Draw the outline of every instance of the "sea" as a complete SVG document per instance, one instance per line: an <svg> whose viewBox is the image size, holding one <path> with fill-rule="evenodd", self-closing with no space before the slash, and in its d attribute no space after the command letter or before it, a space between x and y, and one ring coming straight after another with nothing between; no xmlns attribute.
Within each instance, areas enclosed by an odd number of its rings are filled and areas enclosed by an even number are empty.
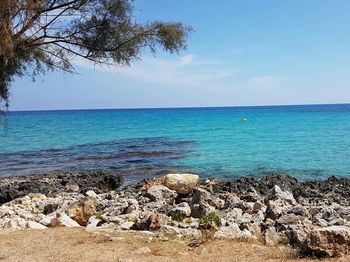
<svg viewBox="0 0 350 262"><path fill-rule="evenodd" d="M53 172L71 172L108 171L119 173L125 177L127 184L173 172L187 172L199 174L201 178L218 178L222 180L229 180L244 176L258 177L277 172L291 175L301 180L318 179L325 179L331 176L350 177L350 104L335 104L330 105L261 106L245 107L146 109L76 110L48 111L33 111L9 112L0 117L0 176L25 176L35 174L47 174Z"/></svg>

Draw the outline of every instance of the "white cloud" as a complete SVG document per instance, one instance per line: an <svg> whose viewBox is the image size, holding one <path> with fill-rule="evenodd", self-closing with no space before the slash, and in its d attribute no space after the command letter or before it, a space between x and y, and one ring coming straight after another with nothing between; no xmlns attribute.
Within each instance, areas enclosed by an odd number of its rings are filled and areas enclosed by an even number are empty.
<svg viewBox="0 0 350 262"><path fill-rule="evenodd" d="M181 56L179 65L185 65L189 64L194 61L195 57L194 55L187 55L182 57Z"/></svg>
<svg viewBox="0 0 350 262"><path fill-rule="evenodd" d="M236 74L237 70L231 65L223 61L218 61L211 59L202 59L192 54L173 59L166 59L150 57L146 57L141 60L134 63L129 67L103 67L95 66L82 60L77 60L77 65L82 67L93 68L97 70L111 71L129 79L133 79L150 83L159 84L164 87L169 86L206 86L218 84L218 81L231 78Z"/></svg>
<svg viewBox="0 0 350 262"><path fill-rule="evenodd" d="M268 88L277 87L281 85L283 81L283 79L281 76L275 75L263 75L265 76L260 76L254 77L248 80L246 83L247 86L251 86L264 88Z"/></svg>

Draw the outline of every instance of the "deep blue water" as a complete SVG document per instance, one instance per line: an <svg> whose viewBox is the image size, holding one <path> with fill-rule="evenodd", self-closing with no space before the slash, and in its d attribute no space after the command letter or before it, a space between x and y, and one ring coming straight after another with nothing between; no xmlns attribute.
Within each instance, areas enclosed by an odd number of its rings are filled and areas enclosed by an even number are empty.
<svg viewBox="0 0 350 262"><path fill-rule="evenodd" d="M1 118L0 139L0 176L37 174L55 171L65 171L112 170L128 176L132 180L152 176L162 175L167 172L195 172L204 177L216 177L227 179L243 176L259 176L272 172L284 172L302 179L323 178L333 175L350 177L350 104L336 105L284 106L213 108L163 109L99 110L10 112Z"/></svg>

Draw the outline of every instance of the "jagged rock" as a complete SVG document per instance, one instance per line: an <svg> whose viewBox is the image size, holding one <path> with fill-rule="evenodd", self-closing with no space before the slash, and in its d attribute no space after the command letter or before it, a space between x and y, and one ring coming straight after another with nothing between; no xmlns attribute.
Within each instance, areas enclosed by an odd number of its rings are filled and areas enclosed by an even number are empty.
<svg viewBox="0 0 350 262"><path fill-rule="evenodd" d="M42 201L43 200L47 199L47 196L43 194L37 193L35 194L29 194L30 198L31 196L31 201L34 202Z"/></svg>
<svg viewBox="0 0 350 262"><path fill-rule="evenodd" d="M264 213L265 213L267 208L266 205L265 205L260 202L255 202L253 206L252 211L255 213L259 213L257 212L262 211Z"/></svg>
<svg viewBox="0 0 350 262"><path fill-rule="evenodd" d="M87 196L97 198L98 198L98 196L93 190L89 190L85 193L86 195Z"/></svg>
<svg viewBox="0 0 350 262"><path fill-rule="evenodd" d="M129 230L134 226L135 222L129 221L127 221L123 223L119 226L121 228L119 229L125 230Z"/></svg>
<svg viewBox="0 0 350 262"><path fill-rule="evenodd" d="M148 197L152 200L158 202L162 201L166 201L168 203L173 202L177 195L176 191L172 190L165 186L160 185L156 185L149 188L147 192L147 197Z"/></svg>
<svg viewBox="0 0 350 262"><path fill-rule="evenodd" d="M286 231L286 233L289 239L290 244L295 247L302 248L300 249L304 248L306 242L309 236L309 232L314 228L312 226L303 224L295 224L293 225L289 225Z"/></svg>
<svg viewBox="0 0 350 262"><path fill-rule="evenodd" d="M43 229L46 229L47 227L39 223L32 221L28 221L27 226L29 227L27 228L34 229L41 229L39 230Z"/></svg>
<svg viewBox="0 0 350 262"><path fill-rule="evenodd" d="M201 204L194 204L192 207L191 212L191 216L195 218L200 218L206 215L215 210L216 209L208 204L204 203L199 203Z"/></svg>
<svg viewBox="0 0 350 262"><path fill-rule="evenodd" d="M151 230L153 230L161 228L163 226L168 224L170 220L171 219L167 216L163 214L158 213L154 213L148 218L149 228Z"/></svg>
<svg viewBox="0 0 350 262"><path fill-rule="evenodd" d="M33 219L34 216L33 215L31 212L24 210L20 210L22 211L17 211L17 215L20 217L26 219L24 220L29 220Z"/></svg>
<svg viewBox="0 0 350 262"><path fill-rule="evenodd" d="M23 229L27 227L27 221L25 219L17 217L18 218L9 219L3 224L3 228L5 229L15 231L13 230Z"/></svg>
<svg viewBox="0 0 350 262"><path fill-rule="evenodd" d="M215 238L225 238L251 240L256 238L246 229L242 230L241 230L237 224L232 224L229 226L220 227L219 229L214 235Z"/></svg>
<svg viewBox="0 0 350 262"><path fill-rule="evenodd" d="M118 216L124 213L129 206L129 205L126 199L119 199L115 200L105 200L99 203L99 204L97 207L97 211L102 211L105 213L104 216L109 217L113 217Z"/></svg>
<svg viewBox="0 0 350 262"><path fill-rule="evenodd" d="M139 205L136 200L136 203L129 203L129 205L126 209L124 213L127 214L128 214L136 212L140 209Z"/></svg>
<svg viewBox="0 0 350 262"><path fill-rule="evenodd" d="M281 216L287 214L289 206L290 205L282 200L268 200L267 204L266 213L266 217L269 218L273 219L277 219Z"/></svg>
<svg viewBox="0 0 350 262"><path fill-rule="evenodd" d="M180 231L183 238L194 239L201 239L202 237L202 232L200 230L192 228L187 228L185 229L181 229L181 231Z"/></svg>
<svg viewBox="0 0 350 262"><path fill-rule="evenodd" d="M225 201L222 199L218 197L214 197L210 202L210 205L214 206L215 208L220 210L225 208Z"/></svg>
<svg viewBox="0 0 350 262"><path fill-rule="evenodd" d="M313 224L314 224L321 227L326 227L328 226L328 222L325 220L321 218L315 218L313 222Z"/></svg>
<svg viewBox="0 0 350 262"><path fill-rule="evenodd" d="M14 215L15 212L14 212L12 207L4 206L0 206L0 219L6 216L7 217Z"/></svg>
<svg viewBox="0 0 350 262"><path fill-rule="evenodd" d="M80 192L80 188L79 185L75 184L67 184L65 187L65 192L71 193L75 193Z"/></svg>
<svg viewBox="0 0 350 262"><path fill-rule="evenodd" d="M303 206L299 204L300 205L292 206L289 211L289 212L294 214L297 215L302 216L309 217L309 213L307 209Z"/></svg>
<svg viewBox="0 0 350 262"><path fill-rule="evenodd" d="M69 227L80 227L80 226L76 221L72 219L64 213L58 213L60 212L56 213L56 218L55 216L52 220L51 218L51 227L58 227L62 226Z"/></svg>
<svg viewBox="0 0 350 262"><path fill-rule="evenodd" d="M39 222L41 224L47 227L51 225L51 223L52 217L44 215L43 216Z"/></svg>
<svg viewBox="0 0 350 262"><path fill-rule="evenodd" d="M195 218L199 218L215 210L215 207L214 207L209 204L212 200L211 195L209 192L204 189L200 188L199 188L195 190L194 191L191 203L191 216Z"/></svg>
<svg viewBox="0 0 350 262"><path fill-rule="evenodd" d="M247 202L240 200L242 201L240 201L235 204L234 203L234 207L240 208L241 209L245 212L249 213L253 213L254 204L256 203L251 202Z"/></svg>
<svg viewBox="0 0 350 262"><path fill-rule="evenodd" d="M252 187L248 189L246 194L245 194L240 198L243 200L247 202L256 202L260 200L261 198L257 192L256 191L254 187Z"/></svg>
<svg viewBox="0 0 350 262"><path fill-rule="evenodd" d="M196 190L195 188L192 198L192 204L195 205L193 204L207 203L212 200L211 198L211 194L207 191L206 190L201 188L197 188Z"/></svg>
<svg viewBox="0 0 350 262"><path fill-rule="evenodd" d="M224 208L226 209L232 206L237 202L240 201L240 197L237 194L233 193L228 193L226 192L223 197L224 197L225 201L225 205Z"/></svg>
<svg viewBox="0 0 350 262"><path fill-rule="evenodd" d="M286 225L295 224L299 224L307 219L306 217L302 216L300 216L292 214L287 214L277 219L276 222L277 224Z"/></svg>
<svg viewBox="0 0 350 262"><path fill-rule="evenodd" d="M279 242L280 237L277 232L275 228L276 227L270 226L272 227L268 227L265 232L264 235L265 244L268 245L277 245Z"/></svg>
<svg viewBox="0 0 350 262"><path fill-rule="evenodd" d="M191 215L191 209L188 203L187 202L183 202L178 204L170 211L171 218L172 216L175 220L179 219L182 219Z"/></svg>
<svg viewBox="0 0 350 262"><path fill-rule="evenodd" d="M89 196L72 204L67 211L69 216L76 221L79 225L84 226L86 226L91 216L92 216L96 213L97 199L93 197Z"/></svg>
<svg viewBox="0 0 350 262"><path fill-rule="evenodd" d="M159 233L165 236L172 237L179 236L181 234L181 230L179 228L168 225L164 225L160 228Z"/></svg>
<svg viewBox="0 0 350 262"><path fill-rule="evenodd" d="M296 203L296 201L292 193L291 193L287 191L282 191L280 187L276 185L269 191L269 192L267 196L266 195L266 199L271 200L275 200L273 201L280 200L284 201L287 203L291 205L295 205Z"/></svg>
<svg viewBox="0 0 350 262"><path fill-rule="evenodd" d="M94 216L90 217L90 218L86 227L88 229L94 229L98 227L98 226L102 224L102 220L96 217L97 216Z"/></svg>
<svg viewBox="0 0 350 262"><path fill-rule="evenodd" d="M330 257L342 255L350 253L350 230L348 227L340 226L329 226L331 227L320 228L312 230L310 233L305 245L304 251L311 252L316 255L322 256L326 256Z"/></svg>
<svg viewBox="0 0 350 262"><path fill-rule="evenodd" d="M108 192L117 188L122 185L123 177L117 174L97 171L99 172L81 173L77 173L51 174L43 176L41 175L17 177L0 178L0 204L8 202L17 198L22 197L31 193L41 193L50 196L58 192L64 191L66 185L73 184L77 184L82 192L93 189L96 193Z"/></svg>
<svg viewBox="0 0 350 262"><path fill-rule="evenodd" d="M199 176L194 174L169 174L164 177L164 185L170 189L174 190L179 194L189 194L197 185L199 180Z"/></svg>

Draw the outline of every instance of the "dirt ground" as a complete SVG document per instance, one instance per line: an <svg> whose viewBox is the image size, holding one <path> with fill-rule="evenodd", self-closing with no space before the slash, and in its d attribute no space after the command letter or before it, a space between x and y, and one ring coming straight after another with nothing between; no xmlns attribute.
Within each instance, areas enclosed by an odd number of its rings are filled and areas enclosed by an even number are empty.
<svg viewBox="0 0 350 262"><path fill-rule="evenodd" d="M89 232L83 229L55 228L56 229L38 230L25 230L14 232L0 233L0 261L19 261L23 262L58 261L119 261L123 262L130 261L242 261L252 261L257 262L262 261L317 262L317 259L304 259L298 258L295 252L287 247L268 247L260 244L223 240L208 241L196 247L189 247L189 241L169 240L163 240L133 233L99 231ZM321 260L325 262L344 261L350 261L350 256L341 258Z"/></svg>

